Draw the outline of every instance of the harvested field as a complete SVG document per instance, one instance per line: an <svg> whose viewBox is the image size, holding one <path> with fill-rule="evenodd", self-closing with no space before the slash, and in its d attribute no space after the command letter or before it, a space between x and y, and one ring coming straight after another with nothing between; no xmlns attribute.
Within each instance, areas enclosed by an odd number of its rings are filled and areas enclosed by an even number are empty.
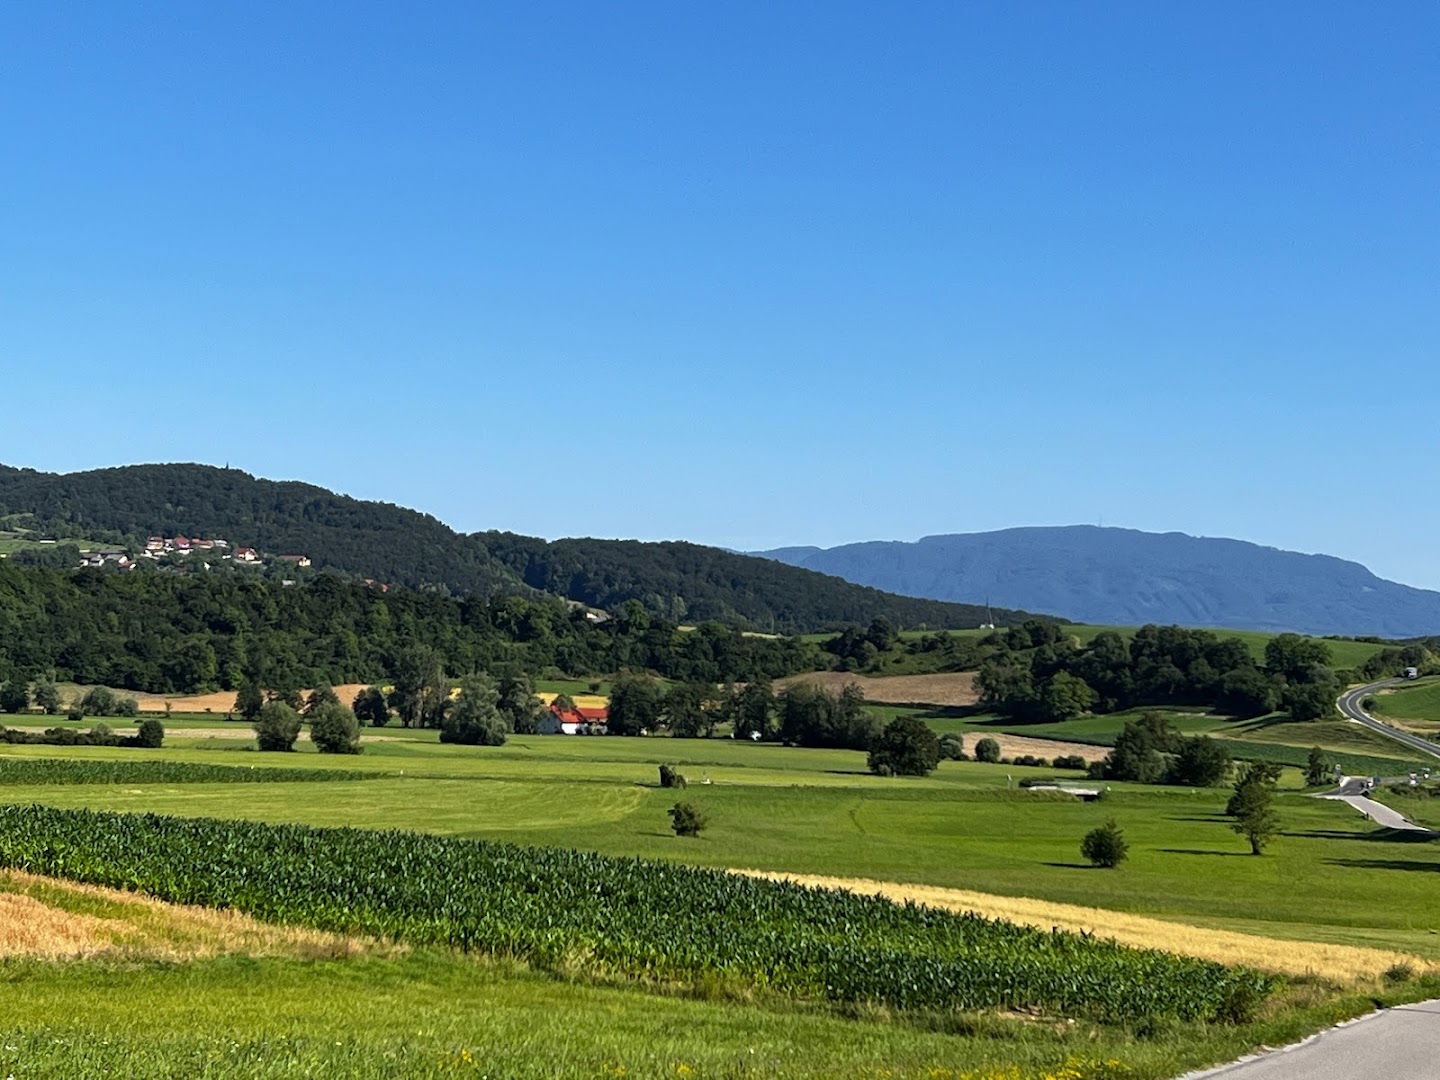
<svg viewBox="0 0 1440 1080"><path fill-rule="evenodd" d="M208 694L174 695L151 694L126 690L114 690L118 696L134 698L141 712L154 713L165 713L167 703L175 713L212 713L222 716L233 710L236 698L236 691L220 691ZM348 706L353 705L354 699L368 684L345 684L334 688L339 700ZM66 684L60 687L62 695L66 700L78 698L91 687Z"/></svg>
<svg viewBox="0 0 1440 1080"><path fill-rule="evenodd" d="M1413 955L1371 948L1278 939L1185 924L1109 910L1021 897L1012 897L940 887L863 879L736 869L741 874L825 888L834 888L954 911L971 912L987 917L1045 929L1056 927L1112 939L1126 945L1159 949L1229 965L1241 965L1290 976L1318 975L1337 981L1371 981L1395 965L1408 964L1417 971L1435 970L1433 965Z"/></svg>
<svg viewBox="0 0 1440 1080"><path fill-rule="evenodd" d="M1028 755L1050 759L1060 755L1079 756L1088 763L1101 760L1108 755L1110 747L1096 745L1011 735L1002 733L984 733L968 732L962 735L966 752L973 756L975 743L984 738L990 738L999 744L1002 757L1012 757Z"/></svg>
<svg viewBox="0 0 1440 1080"><path fill-rule="evenodd" d="M871 677L844 672L815 672L791 676L775 681L777 690L801 682L808 682L838 693L845 685L853 683L859 685L868 701L879 703L910 704L927 704L939 706L971 706L978 702L978 693L975 687L975 674L971 672L920 675Z"/></svg>
<svg viewBox="0 0 1440 1080"><path fill-rule="evenodd" d="M132 893L12 871L0 872L0 957L67 959L114 955L179 961L223 954L333 956L379 951L381 947L369 942L307 929L269 925L234 911L168 904Z"/></svg>

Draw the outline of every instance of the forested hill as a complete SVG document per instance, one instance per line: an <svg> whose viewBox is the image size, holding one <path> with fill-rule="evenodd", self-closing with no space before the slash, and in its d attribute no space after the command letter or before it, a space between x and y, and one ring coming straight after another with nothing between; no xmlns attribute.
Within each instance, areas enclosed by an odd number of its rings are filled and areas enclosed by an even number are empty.
<svg viewBox="0 0 1440 1080"><path fill-rule="evenodd" d="M836 577L692 543L580 539L545 540L508 533L491 532L475 535L507 568L517 573L528 586L611 611L629 599L638 599L653 613L679 622L720 621L765 631L786 633L866 623L879 616L900 627L962 628L982 625L988 615L984 606L905 597L853 584ZM1014 626L1029 616L1022 611L996 610L996 622Z"/></svg>
<svg viewBox="0 0 1440 1080"><path fill-rule="evenodd" d="M141 544L148 535L221 537L274 554L304 554L317 566L393 584L484 596L540 590L611 611L632 598L659 616L681 622L719 621L744 628L786 633L822 630L884 618L901 627L969 627L984 622L985 609L968 604L898 596L805 569L695 544L581 539L550 542L503 532L462 535L430 515L390 504L356 499L305 483L259 479L238 470L188 464L131 466L68 474L54 474L0 466L0 517L31 514L33 527L63 536L82 536ZM1026 612L996 610L995 621L1008 625L1024 620Z"/></svg>
<svg viewBox="0 0 1440 1080"><path fill-rule="evenodd" d="M255 478L239 470L187 464L130 466L59 475L0 466L0 515L30 513L39 527L77 536L98 531L140 546L149 535L218 537L275 554L306 554L320 565L390 583L412 586L443 585L455 591L487 595L523 589L517 576L434 517L390 504L354 499L306 483Z"/></svg>

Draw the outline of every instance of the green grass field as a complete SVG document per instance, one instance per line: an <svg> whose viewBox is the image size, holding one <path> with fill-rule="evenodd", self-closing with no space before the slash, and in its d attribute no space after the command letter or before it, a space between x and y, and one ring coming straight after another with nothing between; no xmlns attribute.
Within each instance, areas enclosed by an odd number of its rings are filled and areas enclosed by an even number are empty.
<svg viewBox="0 0 1440 1080"><path fill-rule="evenodd" d="M1440 844L1404 843L1374 829L1347 807L1288 791L1280 800L1283 833L1263 858L1250 857L1222 814L1226 791L1116 786L1095 804L1018 791L1019 779L1053 775L1046 770L947 762L926 779L870 776L861 753L708 740L516 737L500 749L441 745L432 730L368 729L366 753L357 757L257 752L246 739L186 738L184 731L219 726L213 718L176 719L162 750L0 746L0 758L120 759L353 770L355 782L0 784L3 802L431 832L735 867L922 883L1099 907L1278 938L1389 948L1440 962L1440 911L1432 901ZM19 1076L109 1072L132 1075L877 1076L1054 1076L1066 1060L1122 1059L1126 1068L1089 1064L1082 1076L1162 1077L1265 1041L1280 1042L1365 1007L1366 999L1312 987L1258 1027L1173 1027L1149 1036L1082 1024L1059 1028L996 1017L970 1017L936 1030L876 1013L840 1014L832 1008L696 999L554 976L422 950L399 957L232 957L186 963L5 961L0 1066ZM713 825L698 840L674 837L665 814L677 794L657 787L657 764L675 762L691 781L684 796L710 813ZM1125 829L1132 859L1119 871L1093 871L1078 856L1080 836L1109 817Z"/></svg>
<svg viewBox="0 0 1440 1080"><path fill-rule="evenodd" d="M1374 711L1378 716L1404 722L1409 726L1426 728L1432 725L1440 728L1440 678L1429 678L1394 690L1382 691L1374 696Z"/></svg>

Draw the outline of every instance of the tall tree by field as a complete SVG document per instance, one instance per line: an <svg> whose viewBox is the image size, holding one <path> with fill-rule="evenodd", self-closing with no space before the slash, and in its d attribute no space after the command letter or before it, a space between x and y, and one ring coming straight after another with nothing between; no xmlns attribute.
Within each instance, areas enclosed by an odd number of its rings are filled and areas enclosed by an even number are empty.
<svg viewBox="0 0 1440 1080"><path fill-rule="evenodd" d="M1329 648L1323 642L1291 633L1283 633L1271 639L1265 646L1265 664L1268 671L1291 681L1304 681L1307 673L1314 666L1328 667L1331 659Z"/></svg>
<svg viewBox="0 0 1440 1080"><path fill-rule="evenodd" d="M310 714L310 729L311 739L318 752L328 754L358 754L362 751L359 722L353 711L337 701L325 702L316 707Z"/></svg>
<svg viewBox="0 0 1440 1080"><path fill-rule="evenodd" d="M614 734L635 736L645 731L657 731L662 718L663 702L660 686L652 677L632 672L622 672L615 680L612 686L608 714L608 728Z"/></svg>
<svg viewBox="0 0 1440 1080"><path fill-rule="evenodd" d="M0 685L0 711L13 714L24 712L30 707L30 694L25 680L18 678L13 678Z"/></svg>
<svg viewBox="0 0 1440 1080"><path fill-rule="evenodd" d="M748 683L734 692L729 699L726 711L731 723L734 737L738 739L751 738L756 734L762 739L773 737L775 700L772 685L769 680L762 679Z"/></svg>
<svg viewBox="0 0 1440 1080"><path fill-rule="evenodd" d="M1248 840L1253 855L1261 855L1266 844L1279 832L1279 820L1274 808L1276 787L1281 771L1277 764L1251 762L1243 765L1226 808L1226 813L1235 819L1231 828Z"/></svg>
<svg viewBox="0 0 1440 1080"><path fill-rule="evenodd" d="M302 726L301 716L285 702L273 701L264 706L253 726L257 736L258 748L263 751L292 752Z"/></svg>
<svg viewBox="0 0 1440 1080"><path fill-rule="evenodd" d="M339 699L333 688L328 684L322 683L314 688L307 697L303 711L303 715L312 719L322 707L332 704L340 704Z"/></svg>
<svg viewBox="0 0 1440 1080"><path fill-rule="evenodd" d="M263 693L257 683L250 679L246 679L239 686L234 707L234 711L244 720L253 724L258 718L265 704Z"/></svg>
<svg viewBox="0 0 1440 1080"><path fill-rule="evenodd" d="M709 706L715 690L709 685L696 683L681 683L671 687L664 697L664 713L667 726L674 736L686 738L709 737L713 732L715 717Z"/></svg>
<svg viewBox="0 0 1440 1080"><path fill-rule="evenodd" d="M365 726L382 727L388 723L390 716L389 706L384 693L379 687L372 686L362 689L357 695L352 707L358 721Z"/></svg>
<svg viewBox="0 0 1440 1080"><path fill-rule="evenodd" d="M926 776L935 769L941 758L940 743L933 731L922 720L912 716L902 716L890 721L872 743L867 760L870 771L879 773L887 770L890 774L904 776Z"/></svg>
<svg viewBox="0 0 1440 1080"><path fill-rule="evenodd" d="M57 715L61 710L62 704L60 694L55 684L47 679L37 684L34 690L34 702L46 715Z"/></svg>
<svg viewBox="0 0 1440 1080"><path fill-rule="evenodd" d="M1166 778L1167 782L1181 785L1199 787L1213 787L1222 784L1231 769L1231 754L1219 741L1204 736L1181 739L1179 748L1169 768Z"/></svg>
<svg viewBox="0 0 1440 1080"><path fill-rule="evenodd" d="M498 681L498 708L512 733L527 735L537 733L545 708L536 696L533 682L529 675L523 672L509 672Z"/></svg>
<svg viewBox="0 0 1440 1080"><path fill-rule="evenodd" d="M422 646L412 646L401 653L396 662L390 701L405 728L437 727L449 698L449 686L440 656L434 649Z"/></svg>
<svg viewBox="0 0 1440 1080"><path fill-rule="evenodd" d="M1306 784L1311 787L1322 786L1330 780L1332 772L1332 764L1319 746L1310 748L1307 759L1306 772Z"/></svg>
<svg viewBox="0 0 1440 1080"><path fill-rule="evenodd" d="M499 695L493 680L481 673L463 679L459 694L441 721L440 740L447 743L495 746L503 745L509 732L508 725L499 708Z"/></svg>

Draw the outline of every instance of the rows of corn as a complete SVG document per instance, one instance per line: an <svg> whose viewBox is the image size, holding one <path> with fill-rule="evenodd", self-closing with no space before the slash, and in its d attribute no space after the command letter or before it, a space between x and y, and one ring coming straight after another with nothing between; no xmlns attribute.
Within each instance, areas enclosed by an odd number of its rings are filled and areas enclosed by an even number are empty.
<svg viewBox="0 0 1440 1080"><path fill-rule="evenodd" d="M101 760L0 757L0 785L224 783L323 781L344 781L378 777L385 774L344 769L315 769L260 766L251 767L155 760Z"/></svg>
<svg viewBox="0 0 1440 1080"><path fill-rule="evenodd" d="M0 866L144 892L166 901L233 908L272 922L518 957L542 968L579 963L606 975L679 982L720 979L802 998L873 1002L903 1009L1021 1009L1123 1022L1158 1016L1211 1020L1233 1019L1276 987L1272 977L1179 956L843 892L744 877L663 862L610 857L566 849L525 847L420 834L107 813L16 805L0 807Z"/></svg>

